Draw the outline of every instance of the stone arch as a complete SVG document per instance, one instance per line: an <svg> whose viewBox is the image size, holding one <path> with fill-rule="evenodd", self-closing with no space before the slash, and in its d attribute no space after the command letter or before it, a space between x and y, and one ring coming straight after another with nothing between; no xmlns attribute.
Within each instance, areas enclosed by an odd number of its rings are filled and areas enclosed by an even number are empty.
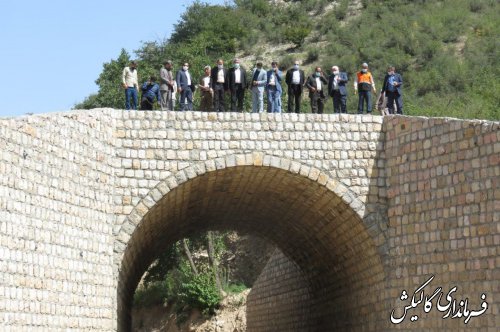
<svg viewBox="0 0 500 332"><path fill-rule="evenodd" d="M380 299L375 295L383 289L384 272L377 246L363 223L364 203L343 184L330 177L320 169L289 159L254 152L247 154L230 155L198 163L181 170L161 182L140 201L123 223L116 234L114 247L115 253L114 265L118 284L117 295L117 318L119 331L127 331L130 327L130 309L133 293L142 274L159 252L169 244L196 231L212 228L231 228L255 233L273 242L304 271L317 298L310 306L315 307L314 330L335 328L371 330L358 321L357 314L374 315L371 305ZM255 195L273 195L268 201ZM371 327L378 319L373 317L370 321ZM211 194L218 197L214 200L208 198ZM372 298L362 296L373 292ZM356 301L349 298L358 295Z"/></svg>

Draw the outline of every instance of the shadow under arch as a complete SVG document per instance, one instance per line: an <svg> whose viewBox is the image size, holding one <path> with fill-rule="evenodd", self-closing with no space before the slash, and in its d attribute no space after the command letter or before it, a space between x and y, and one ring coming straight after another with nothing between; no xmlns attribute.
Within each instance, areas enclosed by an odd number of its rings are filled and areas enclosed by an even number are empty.
<svg viewBox="0 0 500 332"><path fill-rule="evenodd" d="M196 164L178 172L159 184L138 204L120 228L115 241L115 271L118 278L117 299L117 317L118 331L128 331L132 328L130 315L134 291L143 273L161 251L174 242L191 234L210 229L232 229L256 234L273 242L298 266L308 281L312 296L309 303L304 303L313 313L307 328L312 331L355 330L379 330L372 306L379 301L378 295L384 287L384 270L377 248L363 223L364 205L349 189L320 170L293 160L257 153L232 155Z"/></svg>

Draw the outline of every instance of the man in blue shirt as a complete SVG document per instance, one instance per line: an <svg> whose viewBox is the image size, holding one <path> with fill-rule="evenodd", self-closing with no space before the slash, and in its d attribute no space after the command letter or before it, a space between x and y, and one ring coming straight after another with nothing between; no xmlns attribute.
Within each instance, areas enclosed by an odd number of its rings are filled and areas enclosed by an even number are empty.
<svg viewBox="0 0 500 332"><path fill-rule="evenodd" d="M152 110L154 105L155 101L161 101L160 91L160 87L156 82L156 78L152 75L149 80L145 82L142 86L141 110Z"/></svg>
<svg viewBox="0 0 500 332"><path fill-rule="evenodd" d="M389 66L388 69L387 74L384 79L384 84L383 82L381 93L385 93L387 100L387 107L390 114L394 114L394 101L396 104L397 114L403 114L402 93L402 86L403 82L402 78L400 74L395 72L395 66Z"/></svg>

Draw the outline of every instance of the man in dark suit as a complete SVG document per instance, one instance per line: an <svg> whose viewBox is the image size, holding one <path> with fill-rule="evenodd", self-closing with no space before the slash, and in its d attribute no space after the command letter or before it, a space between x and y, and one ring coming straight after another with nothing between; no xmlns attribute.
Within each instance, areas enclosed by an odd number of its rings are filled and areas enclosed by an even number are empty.
<svg viewBox="0 0 500 332"><path fill-rule="evenodd" d="M395 66L389 66L388 68L387 75L385 76L381 92L382 94L385 93L387 100L387 107L390 114L394 114L394 102L396 102L397 114L403 114L402 91L402 86L403 82L402 78L400 74L395 72Z"/></svg>
<svg viewBox="0 0 500 332"><path fill-rule="evenodd" d="M240 65L240 59L235 59L233 63L233 68L229 69L227 73L226 79L228 88L231 94L231 110L234 112L242 112L243 108L244 94L246 86L246 74L244 69Z"/></svg>
<svg viewBox="0 0 500 332"><path fill-rule="evenodd" d="M295 61L294 67L287 71L285 80L287 84L288 88L288 112L291 113L294 108L295 103L295 113L300 113L300 107L301 99L303 88L305 81L305 76L303 70L299 70L299 62Z"/></svg>
<svg viewBox="0 0 500 332"><path fill-rule="evenodd" d="M221 58L217 62L217 66L212 68L211 73L211 87L214 93L213 100L214 106L214 112L225 112L225 102L224 95L227 88L226 75L227 77L227 71L224 67L224 62Z"/></svg>
<svg viewBox="0 0 500 332"><path fill-rule="evenodd" d="M327 86L328 82L325 77L320 67L316 67L315 72L307 79L306 85L309 90L309 96L311 100L311 105L312 113L317 113L322 115L324 107L324 102L326 98L324 91L327 90Z"/></svg>
<svg viewBox="0 0 500 332"><path fill-rule="evenodd" d="M346 109L347 91L346 85L348 81L347 73L339 71L339 66L332 66L332 75L330 75L328 85L328 90L329 94L333 99L333 107L335 113L347 113Z"/></svg>
<svg viewBox="0 0 500 332"><path fill-rule="evenodd" d="M193 98L193 94L195 90L195 86L194 81L191 76L188 70L189 69L189 65L186 61L183 65L182 69L177 72L176 79L178 90L180 94L180 111L189 110L193 110L193 103L192 105Z"/></svg>

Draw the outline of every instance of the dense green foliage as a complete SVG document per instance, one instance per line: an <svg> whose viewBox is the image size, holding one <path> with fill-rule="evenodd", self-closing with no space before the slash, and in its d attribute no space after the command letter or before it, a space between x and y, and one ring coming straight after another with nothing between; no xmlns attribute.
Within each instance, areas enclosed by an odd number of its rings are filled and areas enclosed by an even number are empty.
<svg viewBox="0 0 500 332"><path fill-rule="evenodd" d="M336 62L353 75L361 62L368 62L380 87L387 65L392 64L403 74L404 82L405 113L410 115L449 116L464 118L485 118L498 120L500 101L499 97L500 85L495 78L500 74L499 45L498 37L500 30L497 23L500 6L499 1L479 0L409 1L405 0L391 1L369 1L360 16L343 25L331 25L335 20L336 10L323 18L317 30L327 35L328 45L322 52L322 63L326 66Z"/></svg>
<svg viewBox="0 0 500 332"><path fill-rule="evenodd" d="M216 287L214 271L208 268L203 270L197 275L188 275L187 280L181 283L180 291L178 294L180 301L199 309L208 314L212 314L217 307L221 299L221 295Z"/></svg>
<svg viewBox="0 0 500 332"><path fill-rule="evenodd" d="M222 299L222 295L217 286L216 279L216 271L214 267L205 256L199 254L206 251L208 240L207 233L189 238L186 243L190 252L197 253L199 257L195 258L196 274L192 269L182 248L182 241L177 242L169 248L149 267L144 276L141 284L137 289L134 295L134 307L147 307L167 303L174 305L177 315L177 322L181 323L188 315L191 309L197 309L207 315L212 315ZM247 288L242 282L231 283L227 275L225 266L221 265L217 267L223 290L228 293L239 293ZM213 232L212 240L214 251L214 257L219 261L227 251L225 243L226 233Z"/></svg>
<svg viewBox="0 0 500 332"><path fill-rule="evenodd" d="M184 60L190 62L192 75L201 76L203 65L214 64L219 57L228 60L237 55L252 55L254 59L260 59L267 47L292 42L292 48L274 56L287 68L295 58L302 59L309 74L317 64L328 70L335 63L350 75L351 83L362 62L368 62L379 89L388 64L394 65L403 76L405 113L410 115L447 116L466 118L500 119L500 84L496 78L500 75L499 35L498 14L500 10L500 2L493 0L385 0L361 1L361 7L356 7L357 1L341 0L331 10L331 1L320 0L288 1L283 5L274 5L265 0L236 0L230 5L218 6L197 2L193 3L182 16L169 40L158 42L146 42L136 53L139 63L140 80L145 81L148 75L157 74L163 60L169 58L175 60L177 69ZM97 81L99 92L86 98L77 108L108 107L123 108L123 91L120 86L121 71L130 57L123 50L118 59L104 65L103 70ZM349 83L348 111L354 114L357 101ZM331 112L332 107L329 101L326 112ZM308 109L308 101L305 97L304 109ZM282 103L286 106L286 95Z"/></svg>

